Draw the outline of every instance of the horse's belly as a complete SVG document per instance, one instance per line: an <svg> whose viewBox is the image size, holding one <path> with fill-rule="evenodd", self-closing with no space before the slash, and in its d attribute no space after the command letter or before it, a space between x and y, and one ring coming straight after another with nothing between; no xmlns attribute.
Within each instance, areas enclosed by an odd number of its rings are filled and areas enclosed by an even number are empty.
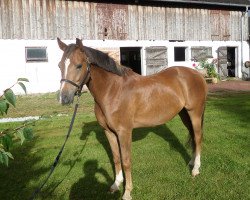
<svg viewBox="0 0 250 200"><path fill-rule="evenodd" d="M158 109L152 109L151 111L147 112L143 111L141 112L137 112L137 113L134 118L134 128L143 127L148 127L160 125L165 123L170 120L178 114L182 108L183 107L177 106L174 108L169 109L162 107L161 107Z"/></svg>

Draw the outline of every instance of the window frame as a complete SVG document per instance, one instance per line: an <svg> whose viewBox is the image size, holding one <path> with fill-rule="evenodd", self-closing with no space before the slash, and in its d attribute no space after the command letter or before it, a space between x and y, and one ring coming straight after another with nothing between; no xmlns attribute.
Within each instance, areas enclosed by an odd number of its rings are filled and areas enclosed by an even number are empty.
<svg viewBox="0 0 250 200"><path fill-rule="evenodd" d="M191 50L191 60L194 61L199 62L203 60L210 59L208 58L213 58L212 47L210 46L192 46L190 50Z"/></svg>
<svg viewBox="0 0 250 200"><path fill-rule="evenodd" d="M174 49L174 62L184 62L188 61L188 47L186 46L175 46ZM184 50L184 60L176 60L176 48L183 48Z"/></svg>
<svg viewBox="0 0 250 200"><path fill-rule="evenodd" d="M45 46L26 46L25 49L25 59L26 63L35 62L48 62L48 58L47 47ZM45 50L45 57L28 57L28 51L31 50L36 50L38 49Z"/></svg>

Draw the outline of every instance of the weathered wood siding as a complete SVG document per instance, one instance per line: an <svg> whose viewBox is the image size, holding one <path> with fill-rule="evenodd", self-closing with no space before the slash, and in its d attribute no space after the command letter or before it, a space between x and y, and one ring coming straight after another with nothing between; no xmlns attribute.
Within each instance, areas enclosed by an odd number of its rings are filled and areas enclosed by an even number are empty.
<svg viewBox="0 0 250 200"><path fill-rule="evenodd" d="M209 40L228 40L239 41L241 36L240 29L242 12L238 11L231 11L188 8L159 7L134 5L104 4L79 1L49 0L0 0L0 39L54 39L57 37L64 39L74 39L77 37L85 39L91 39L138 40L184 40L188 41ZM248 30L247 16L244 17L244 40L247 40Z"/></svg>

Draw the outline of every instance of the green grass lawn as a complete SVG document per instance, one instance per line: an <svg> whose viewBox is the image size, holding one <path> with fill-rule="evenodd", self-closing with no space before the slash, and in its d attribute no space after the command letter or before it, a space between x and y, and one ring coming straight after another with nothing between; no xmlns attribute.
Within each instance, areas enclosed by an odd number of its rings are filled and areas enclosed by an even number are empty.
<svg viewBox="0 0 250 200"><path fill-rule="evenodd" d="M152 128L135 129L133 135L132 153L133 199L144 200L154 200L173 199L177 200L210 199L226 200L233 199L245 200L250 198L250 165L250 158L249 154L250 146L250 93L216 93L209 95L205 115L204 134L201 173L198 177L192 178L187 164L190 159L191 151L186 145L188 133L178 116L164 125ZM113 166L110 148L102 130L96 121L93 111L93 100L90 94L84 94L81 98L81 104L77 115L72 134L69 139L58 165L53 174L37 199L79 200L112 199L121 199L123 191L112 194L106 193L113 181ZM8 117L33 116L43 116L44 118L37 121L34 127L35 136L33 140L22 145L17 141L11 151L14 157L10 162L8 167L0 166L0 200L28 199L32 193L45 179L55 158L64 140L70 121L74 106L61 106L57 101L56 94L46 94L44 95L31 95L17 97L17 108L11 108ZM17 126L21 123L5 123L0 125L0 129Z"/></svg>

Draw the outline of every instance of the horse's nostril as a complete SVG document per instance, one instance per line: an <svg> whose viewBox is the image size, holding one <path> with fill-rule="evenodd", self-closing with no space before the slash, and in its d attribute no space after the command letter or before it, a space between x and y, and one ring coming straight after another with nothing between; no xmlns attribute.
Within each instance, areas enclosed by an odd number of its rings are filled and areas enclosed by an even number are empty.
<svg viewBox="0 0 250 200"><path fill-rule="evenodd" d="M60 98L60 102L62 105L66 105L72 103L73 103L73 97L75 97L69 94L61 93Z"/></svg>
<svg viewBox="0 0 250 200"><path fill-rule="evenodd" d="M63 101L63 104L68 104L69 102L69 98L67 96L63 96L62 101L63 99L62 103Z"/></svg>

